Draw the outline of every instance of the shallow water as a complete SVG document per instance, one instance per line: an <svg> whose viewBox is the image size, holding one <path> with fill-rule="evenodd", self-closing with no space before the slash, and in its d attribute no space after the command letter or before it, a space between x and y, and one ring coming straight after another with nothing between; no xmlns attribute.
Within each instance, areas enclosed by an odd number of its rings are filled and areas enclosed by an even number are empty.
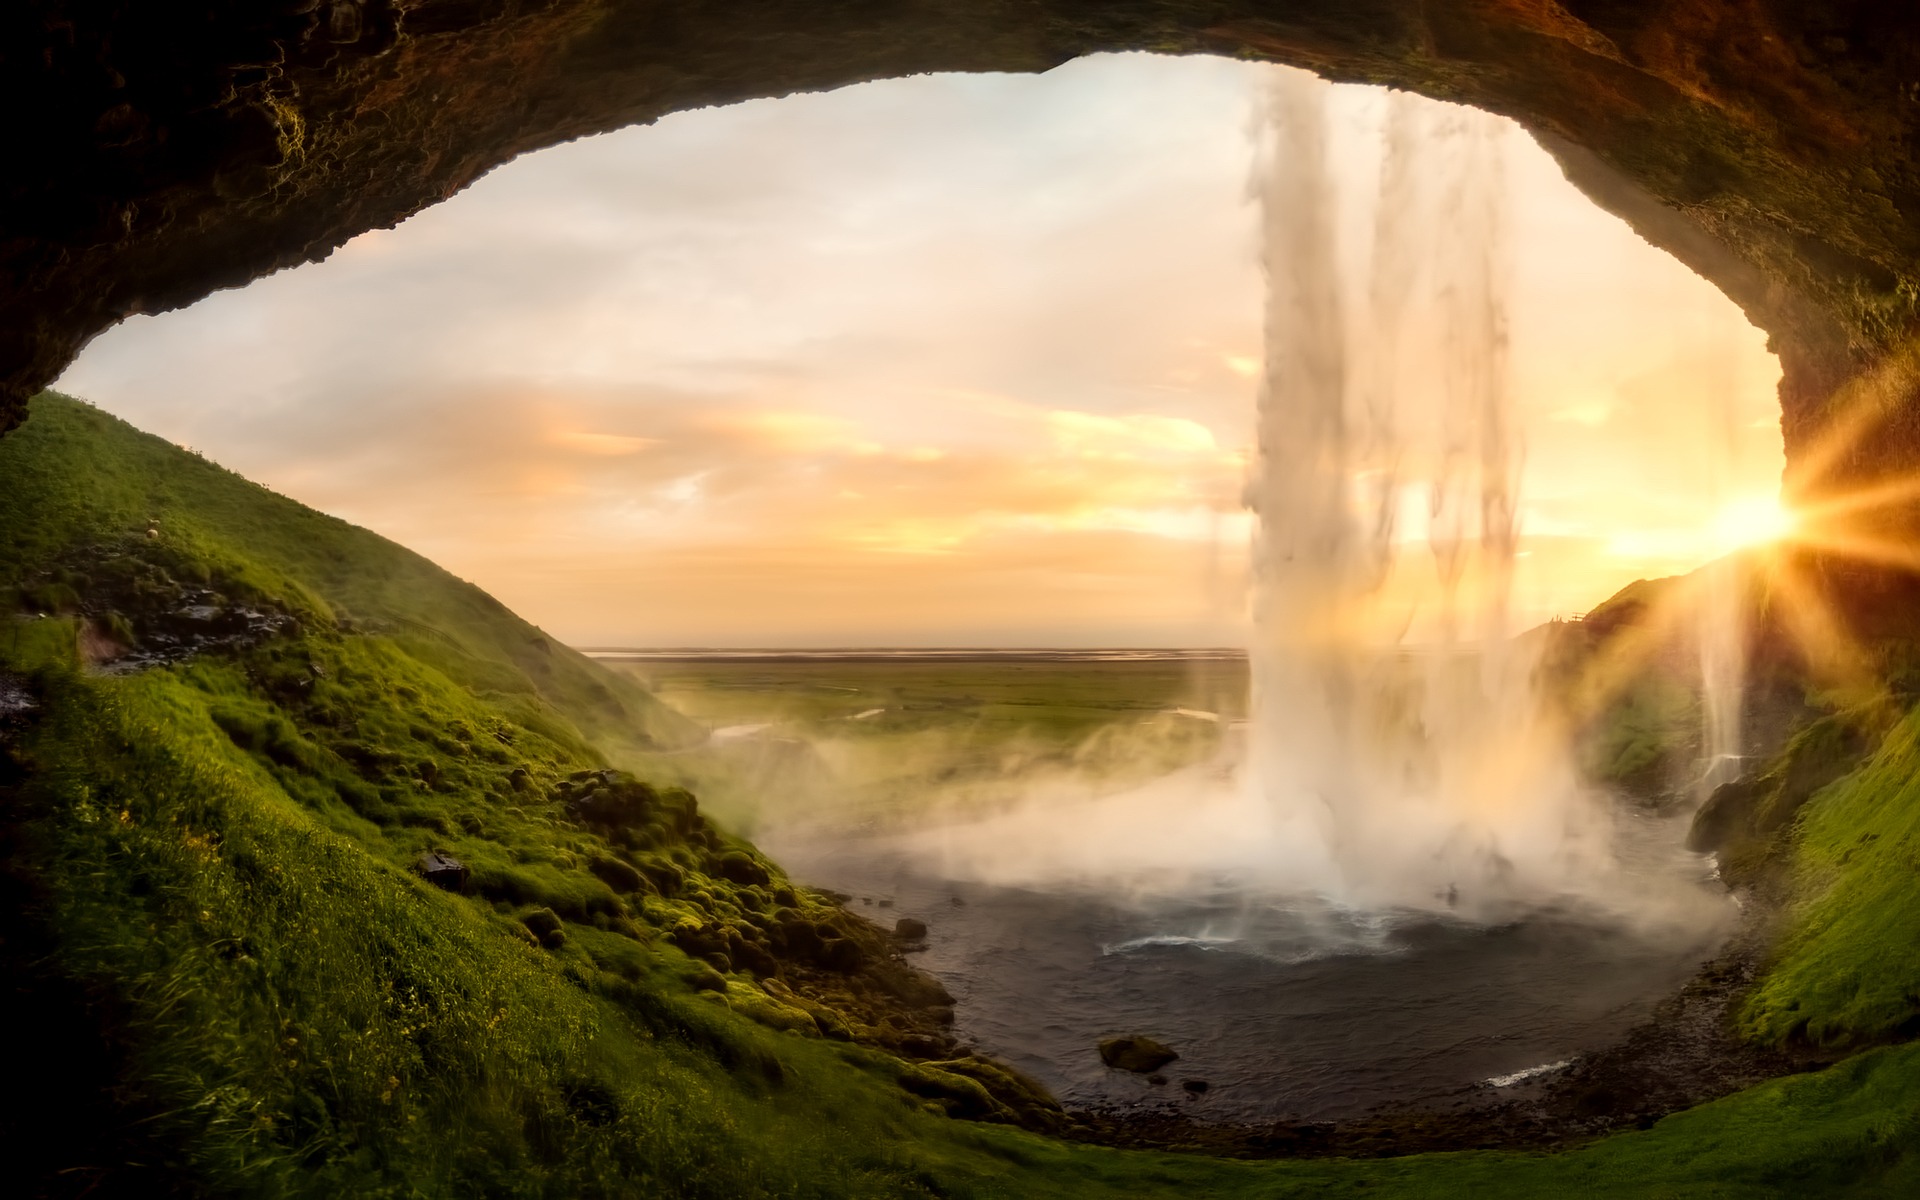
<svg viewBox="0 0 1920 1200"><path fill-rule="evenodd" d="M1684 825L1635 817L1624 830L1623 856L1647 886L1686 896L1681 920L1633 927L1591 911L1540 910L1497 925L1479 925L1433 913L1344 911L1315 898L1251 893L1222 876L1195 883L1180 896L1129 896L1081 884L1032 889L942 878L899 837L778 833L763 840L797 879L854 894L849 907L885 924L909 915L930 925L929 948L915 960L940 977L956 997L957 1033L976 1049L1012 1063L1048 1085L1069 1108L1166 1108L1221 1122L1342 1119L1382 1106L1414 1104L1596 1049L1621 1035L1689 977L1730 930L1732 907L1701 859L1676 850ZM1101 1065L1097 1042L1122 1033L1152 1035L1180 1052L1163 1086ZM1210 1090L1193 1098L1179 1084L1204 1078Z"/></svg>

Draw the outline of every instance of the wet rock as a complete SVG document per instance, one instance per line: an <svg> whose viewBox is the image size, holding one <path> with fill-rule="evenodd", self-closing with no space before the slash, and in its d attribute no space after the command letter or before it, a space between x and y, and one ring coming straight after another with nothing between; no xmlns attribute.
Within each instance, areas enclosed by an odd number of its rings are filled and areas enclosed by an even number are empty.
<svg viewBox="0 0 1920 1200"><path fill-rule="evenodd" d="M928 936L928 927L924 922L911 918L902 917L896 921L893 934L896 939L905 942L923 942Z"/></svg>
<svg viewBox="0 0 1920 1200"><path fill-rule="evenodd" d="M1104 1064L1110 1068L1149 1075L1179 1058L1178 1053L1153 1038L1142 1036L1127 1036L1103 1040L1099 1046L1099 1054Z"/></svg>
<svg viewBox="0 0 1920 1200"><path fill-rule="evenodd" d="M1203 1079L1190 1079L1182 1081L1182 1089L1190 1095L1197 1096L1204 1094L1210 1090L1210 1083Z"/></svg>

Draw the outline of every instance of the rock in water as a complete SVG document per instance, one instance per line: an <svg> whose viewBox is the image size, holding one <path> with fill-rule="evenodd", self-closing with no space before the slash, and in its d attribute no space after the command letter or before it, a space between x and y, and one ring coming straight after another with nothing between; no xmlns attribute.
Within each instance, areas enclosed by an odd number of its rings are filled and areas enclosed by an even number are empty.
<svg viewBox="0 0 1920 1200"><path fill-rule="evenodd" d="M897 920L894 929L894 937L900 941L911 942L924 941L928 935L928 927L924 922L911 918L902 917Z"/></svg>
<svg viewBox="0 0 1920 1200"><path fill-rule="evenodd" d="M1153 1038L1142 1036L1130 1036L1103 1040L1099 1046L1099 1053L1104 1064L1110 1068L1124 1070L1138 1074L1151 1074L1180 1057L1176 1052Z"/></svg>

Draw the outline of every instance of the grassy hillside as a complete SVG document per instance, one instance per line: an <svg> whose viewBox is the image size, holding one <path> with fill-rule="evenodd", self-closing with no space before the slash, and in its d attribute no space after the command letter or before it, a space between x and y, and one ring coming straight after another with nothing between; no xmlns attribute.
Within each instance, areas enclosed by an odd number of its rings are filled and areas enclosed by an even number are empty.
<svg viewBox="0 0 1920 1200"><path fill-rule="evenodd" d="M0 577L26 589L25 607L53 607L82 590L99 598L117 582L110 559L116 553L157 561L197 583L217 574L238 600L254 594L275 596L291 610L328 626L378 633L454 682L483 695L535 708L599 744L676 744L695 731L641 689L603 671L515 616L490 596L390 541L259 488L226 470L76 401L50 394L37 402L32 427L6 439L0 506Z"/></svg>
<svg viewBox="0 0 1920 1200"><path fill-rule="evenodd" d="M646 690L564 650L475 590L389 542L302 508L74 401L46 395L0 447L0 834L7 858L0 906L1 1007L15 1046L0 1148L17 1195L1010 1197L1393 1195L1729 1196L1920 1193L1920 1051L1905 1045L1870 1049L1821 1074L1780 1080L1631 1133L1558 1154L1463 1154L1368 1161L1249 1162L1104 1149L1015 1127L1068 1124L1017 1079L951 1044L938 987L900 966L885 933L787 881L750 847L709 824L687 794L603 771L689 734ZM1913 734L1891 740L1868 770L1816 794L1799 809L1799 923L1749 1013L1758 1037L1816 1036L1866 1046L1899 1030L1914 1001L1912 804ZM434 888L414 868L428 849L457 855L472 871L464 892Z"/></svg>

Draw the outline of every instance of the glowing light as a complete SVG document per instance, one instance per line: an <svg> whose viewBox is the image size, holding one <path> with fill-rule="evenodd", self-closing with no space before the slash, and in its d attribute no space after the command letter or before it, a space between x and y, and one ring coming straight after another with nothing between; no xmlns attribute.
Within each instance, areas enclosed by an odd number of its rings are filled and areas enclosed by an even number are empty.
<svg viewBox="0 0 1920 1200"><path fill-rule="evenodd" d="M1712 520L1711 532L1718 549L1723 553L1738 549L1766 544L1780 540L1792 532L1794 524L1793 515L1783 507L1777 496L1751 496L1735 500L1724 506Z"/></svg>

